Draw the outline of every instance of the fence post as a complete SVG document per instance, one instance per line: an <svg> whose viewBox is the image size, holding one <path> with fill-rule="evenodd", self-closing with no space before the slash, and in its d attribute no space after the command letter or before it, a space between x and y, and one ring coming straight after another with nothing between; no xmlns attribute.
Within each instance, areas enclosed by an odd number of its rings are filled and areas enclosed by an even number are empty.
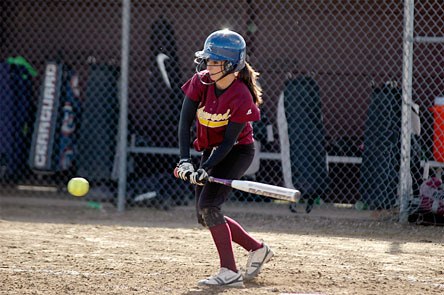
<svg viewBox="0 0 444 295"><path fill-rule="evenodd" d="M118 159L119 163L118 178L118 197L117 210L120 212L124 211L125 207L126 192L127 168L127 132L128 100L128 72L130 33L130 14L131 0L122 0L122 40L121 66L120 89L120 103L119 126L119 132Z"/></svg>
<svg viewBox="0 0 444 295"><path fill-rule="evenodd" d="M401 154L400 177L400 202L399 223L408 223L408 216L410 193L410 169L411 147L411 118L412 96L412 78L413 50L414 12L414 0L404 0L404 15L403 38L403 55L402 78L402 120L401 143Z"/></svg>

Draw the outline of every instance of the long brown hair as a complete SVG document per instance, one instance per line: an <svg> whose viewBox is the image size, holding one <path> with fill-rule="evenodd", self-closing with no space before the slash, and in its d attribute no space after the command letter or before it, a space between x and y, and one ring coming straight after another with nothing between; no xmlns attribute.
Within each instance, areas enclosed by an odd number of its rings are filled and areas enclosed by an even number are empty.
<svg viewBox="0 0 444 295"><path fill-rule="evenodd" d="M263 103L262 96L262 89L257 82L257 79L259 75L259 73L254 70L252 66L248 63L246 62L244 67L240 72L239 70L238 78L246 84L252 95L255 103L258 106Z"/></svg>

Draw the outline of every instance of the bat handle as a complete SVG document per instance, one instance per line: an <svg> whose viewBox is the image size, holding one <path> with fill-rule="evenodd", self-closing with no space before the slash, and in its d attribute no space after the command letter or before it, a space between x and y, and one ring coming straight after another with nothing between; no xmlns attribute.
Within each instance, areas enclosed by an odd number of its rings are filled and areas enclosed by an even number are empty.
<svg viewBox="0 0 444 295"><path fill-rule="evenodd" d="M222 184L223 185L227 186L231 186L232 181L227 179L223 179L210 176L207 179L207 181L214 183Z"/></svg>

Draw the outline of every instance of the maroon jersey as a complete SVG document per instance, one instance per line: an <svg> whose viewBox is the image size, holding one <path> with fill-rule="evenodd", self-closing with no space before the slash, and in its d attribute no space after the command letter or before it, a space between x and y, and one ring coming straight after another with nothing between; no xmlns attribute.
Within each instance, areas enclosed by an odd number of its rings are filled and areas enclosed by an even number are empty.
<svg viewBox="0 0 444 295"><path fill-rule="evenodd" d="M194 148L198 151L215 147L221 144L223 140L225 131L229 121L246 124L239 136L236 144L249 144L253 143L253 130L251 122L260 120L260 113L259 109L255 104L252 96L247 86L237 78L218 98L215 94L215 84L209 85L205 85L200 82L198 75L203 75L203 72L196 74L182 86L183 93L193 101L200 102L196 116L197 132L197 137L194 143ZM209 79L205 75L201 79Z"/></svg>

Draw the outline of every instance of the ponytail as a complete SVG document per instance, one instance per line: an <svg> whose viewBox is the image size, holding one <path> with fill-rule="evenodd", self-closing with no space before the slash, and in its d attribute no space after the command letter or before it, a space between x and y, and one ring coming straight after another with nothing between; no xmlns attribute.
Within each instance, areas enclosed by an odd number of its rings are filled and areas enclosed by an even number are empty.
<svg viewBox="0 0 444 295"><path fill-rule="evenodd" d="M257 81L259 74L260 73L256 72L250 64L246 62L244 68L239 72L238 77L238 78L246 84L251 93L253 97L254 103L259 106L259 105L263 103L262 96L262 90Z"/></svg>

